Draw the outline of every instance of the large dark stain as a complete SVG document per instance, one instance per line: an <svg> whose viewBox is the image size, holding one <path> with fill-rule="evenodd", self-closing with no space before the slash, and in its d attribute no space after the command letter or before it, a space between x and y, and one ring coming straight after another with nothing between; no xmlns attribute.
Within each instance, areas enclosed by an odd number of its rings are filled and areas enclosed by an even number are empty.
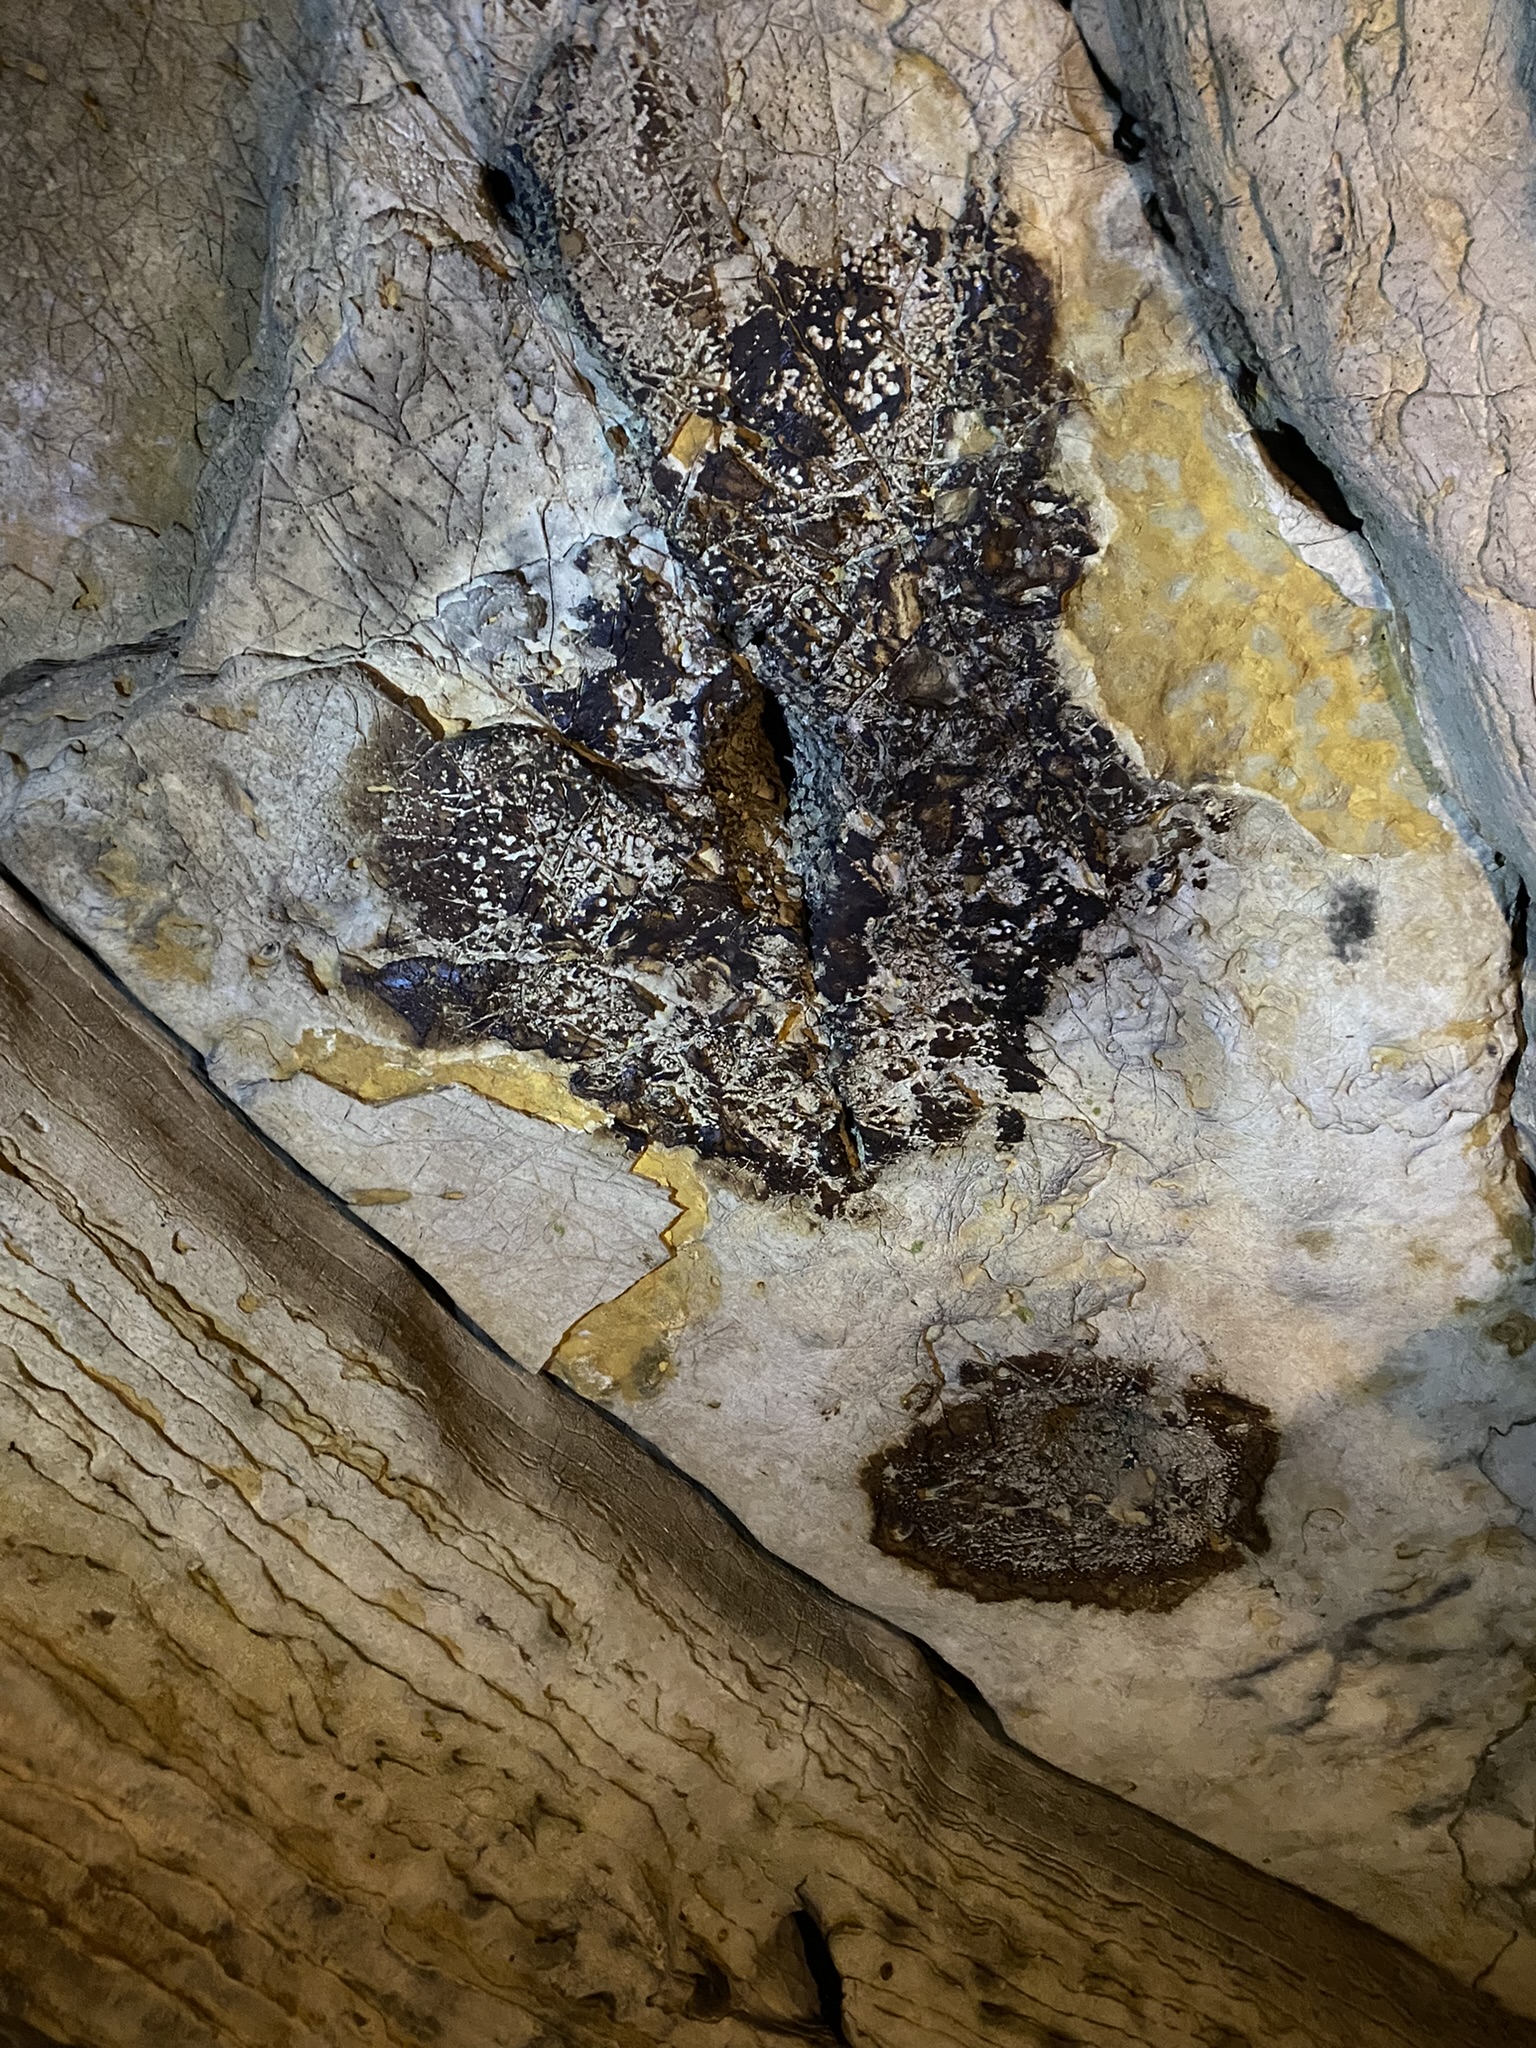
<svg viewBox="0 0 1536 2048"><path fill-rule="evenodd" d="M909 227L829 271L750 260L701 166L698 100L667 78L658 41L563 55L526 110L515 170L497 185L530 259L561 292L635 414L613 436L630 489L665 531L679 575L660 576L600 543L585 564L598 589L578 670L529 685L543 732L524 724L444 742L390 767L397 794L378 824L378 855L418 934L375 986L425 1036L494 1035L577 1062L574 1082L634 1131L741 1165L759 1186L838 1199L902 1149L956 1140L980 1115L1037 1090L1028 1026L1139 865L1124 848L1155 807L1102 727L1066 697L1048 651L1063 600L1094 546L1083 512L1048 481L1066 390L1052 359L1052 294L1010 220L980 193L947 232Z"/></svg>
<svg viewBox="0 0 1536 2048"><path fill-rule="evenodd" d="M1028 1598L1128 1610L1168 1611L1214 1577L1269 1545L1259 1505L1280 1441L1267 1410L1211 1383L1166 1389L1147 1366L1041 1353L973 1368L937 1414L868 1462L862 1478L874 1508L872 1539L879 1549L982 1601Z"/></svg>
<svg viewBox="0 0 1536 2048"><path fill-rule="evenodd" d="M378 970L371 985L425 1040L450 1043L487 1036L574 1063L572 1086L606 1106L637 1137L688 1146L752 1169L767 1187L802 1190L847 1184L851 1163L824 1052L794 1024L816 1001L793 899L776 900L770 879L754 871L754 848L728 803L690 805L648 780L528 728L510 725L420 749L393 770L399 781L383 844L392 881L417 905L434 951L406 954ZM767 778L773 762L765 741L723 725L714 744L748 754L749 772Z"/></svg>

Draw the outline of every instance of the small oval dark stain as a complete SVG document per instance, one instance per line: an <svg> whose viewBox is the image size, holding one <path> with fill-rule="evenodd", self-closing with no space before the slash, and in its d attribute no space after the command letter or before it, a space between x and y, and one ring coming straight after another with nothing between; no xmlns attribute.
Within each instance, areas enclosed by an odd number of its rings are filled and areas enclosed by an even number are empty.
<svg viewBox="0 0 1536 2048"><path fill-rule="evenodd" d="M1334 894L1325 922L1325 929L1336 958L1350 964L1358 960L1364 948L1375 934L1377 927L1377 893L1369 884L1352 881L1341 884Z"/></svg>
<svg viewBox="0 0 1536 2048"><path fill-rule="evenodd" d="M1038 1352L968 1369L962 1384L904 1438L868 1460L862 1478L874 1508L872 1539L881 1550L982 1601L1028 1598L1133 1611L1169 1611L1204 1583L1269 1545L1259 1506L1280 1442L1268 1410L1208 1380L1178 1389L1161 1384L1149 1366Z"/></svg>

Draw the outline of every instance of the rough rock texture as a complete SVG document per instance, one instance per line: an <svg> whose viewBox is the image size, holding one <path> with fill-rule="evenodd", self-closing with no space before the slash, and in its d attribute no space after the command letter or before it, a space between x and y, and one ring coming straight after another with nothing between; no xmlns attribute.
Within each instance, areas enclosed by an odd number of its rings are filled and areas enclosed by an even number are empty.
<svg viewBox="0 0 1536 2048"><path fill-rule="evenodd" d="M1202 347L1069 18L1046 0L790 9L423 10L402 0L340 13L288 149L269 265L263 408L225 467L185 626L15 681L0 710L0 857L187 1041L255 1122L404 1251L516 1358L611 1404L788 1560L941 1648L1031 1749L1329 1897L1535 2010L1520 1942L1536 1812L1523 1773L1536 1627L1528 1389L1530 1228L1506 1139L1516 989L1487 850L1456 826L1411 711L1398 627L1366 551L1284 490Z"/></svg>
<svg viewBox="0 0 1536 2048"><path fill-rule="evenodd" d="M1038 1353L962 1365L958 1379L971 1398L937 1402L938 1415L871 1460L863 1478L874 1507L873 1541L887 1554L917 1563L938 1581L985 1601L1026 1597L1131 1610L1172 1610L1207 1580L1270 1546L1259 1503L1275 1462L1277 1438L1265 1410L1218 1387L1194 1382L1183 1395L1159 1386L1149 1368Z"/></svg>
<svg viewBox="0 0 1536 2048"><path fill-rule="evenodd" d="M9 2047L333 2048L338 2040L515 2048L755 2048L789 2041L909 2048L1015 2040L1178 2048L1198 2039L1297 2048L1529 2048L1536 2031L1340 1914L1019 1753L990 1732L914 1646L766 1559L698 1493L560 1387L519 1374L469 1335L397 1259L267 1152L157 1031L6 890L0 900L0 1413L0 2039Z"/></svg>
<svg viewBox="0 0 1536 2048"><path fill-rule="evenodd" d="M259 327L270 183L293 102L302 35L290 5L251 7L238 0L190 0L176 7L75 0L66 8L11 9L0 33L0 121L9 140L0 163L0 219L6 247L7 315L0 333L0 669L34 658L81 656L181 620L192 589L195 527L216 530L221 517L221 468L238 459L237 403Z"/></svg>
<svg viewBox="0 0 1536 2048"><path fill-rule="evenodd" d="M1086 33L1150 142L1164 214L1207 292L1214 330L1261 413L1299 426L1363 522L1410 637L1430 729L1479 828L1528 881L1536 871L1530 764L1536 745L1531 679L1536 668L1536 263L1529 11L1512 0L1379 7L1360 0L1288 0L1260 11L1225 0L1077 0ZM1525 1080L1516 1113L1533 1128Z"/></svg>

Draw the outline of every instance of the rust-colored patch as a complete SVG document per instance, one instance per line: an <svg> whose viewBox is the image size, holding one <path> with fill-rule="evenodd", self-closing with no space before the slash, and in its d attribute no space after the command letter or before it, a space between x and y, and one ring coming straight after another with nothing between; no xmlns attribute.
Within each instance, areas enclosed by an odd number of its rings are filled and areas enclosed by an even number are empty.
<svg viewBox="0 0 1536 2048"><path fill-rule="evenodd" d="M873 1542L886 1553L924 1570L941 1584L985 1601L1028 1598L1135 1611L1169 1611L1209 1580L1269 1544L1259 1505L1280 1441L1268 1410L1208 1381L1178 1389L1160 1384L1149 1366L1038 1353L966 1369L938 1413L868 1461L862 1479L874 1507Z"/></svg>

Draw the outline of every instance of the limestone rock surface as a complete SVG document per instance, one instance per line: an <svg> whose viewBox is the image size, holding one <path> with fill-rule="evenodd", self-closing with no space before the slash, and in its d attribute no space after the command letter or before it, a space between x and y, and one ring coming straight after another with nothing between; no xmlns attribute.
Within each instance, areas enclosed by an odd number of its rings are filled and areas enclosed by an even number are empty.
<svg viewBox="0 0 1536 2048"><path fill-rule="evenodd" d="M64 8L10 9L0 42L0 116L9 140L0 168L8 299L0 351L0 663L8 671L31 659L76 658L181 622L191 595L197 528L218 530L224 467L238 459L261 309L270 189L302 70L306 34L292 6L245 7L239 0L196 0L175 9L84 2Z"/></svg>
<svg viewBox="0 0 1536 2048"><path fill-rule="evenodd" d="M969 5L478 10L382 3L338 9L286 152L268 265L262 408L200 529L186 623L14 681L0 709L0 858L204 1059L253 1121L431 1275L515 1361L610 1404L785 1559L938 1647L1030 1749L1322 1894L1534 2011L1523 1903L1536 1854L1536 1772L1524 1768L1536 1605L1531 1538L1529 1222L1507 1140L1517 994L1495 860L1446 791L1416 718L1400 623L1368 550L1285 490L1205 347L1070 18L1045 0Z"/></svg>
<svg viewBox="0 0 1536 2048"><path fill-rule="evenodd" d="M1149 143L1165 217L1203 288L1221 346L1266 416L1296 426L1334 474L1369 537L1410 638L1430 736L1479 828L1529 883L1536 843L1531 787L1536 608L1536 428L1531 392L1536 343L1536 207L1532 198L1531 21L1516 0L1380 8L1350 0L1294 0L1260 11L1219 0L1077 0L1083 27ZM1533 1125L1526 1080L1515 1105L1523 1127Z"/></svg>
<svg viewBox="0 0 1536 2048"><path fill-rule="evenodd" d="M0 1549L0 2039L9 2047L331 2048L337 2039L514 2048L772 2048L786 2040L990 2048L1001 2028L1092 2048L1173 2048L1221 2034L1271 2048L1530 2048L1536 2030L1356 1921L1021 1753L984 1724L917 1645L778 1565L675 1472L556 1383L510 1370L425 1285L220 1102L175 1044L5 887L0 995Z"/></svg>

